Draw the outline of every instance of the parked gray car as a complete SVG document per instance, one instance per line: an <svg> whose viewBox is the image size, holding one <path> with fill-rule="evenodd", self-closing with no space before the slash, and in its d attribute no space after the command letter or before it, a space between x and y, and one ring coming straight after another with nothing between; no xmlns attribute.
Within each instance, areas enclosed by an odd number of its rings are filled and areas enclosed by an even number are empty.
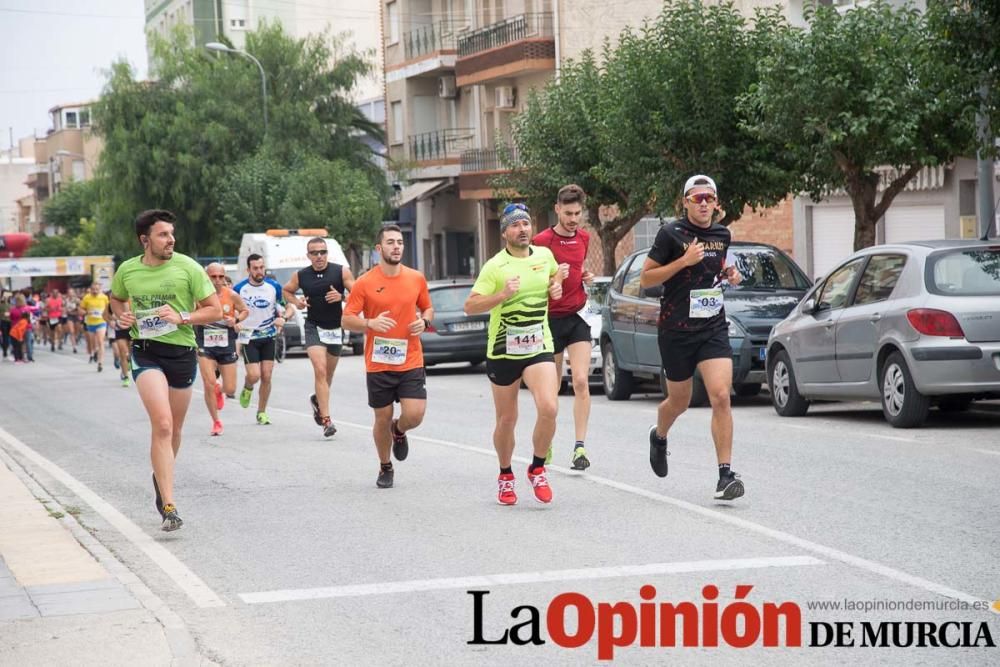
<svg viewBox="0 0 1000 667"><path fill-rule="evenodd" d="M789 256L773 246L758 243L732 242L726 263L735 265L744 277L743 283L725 291L725 307L733 356L733 388L737 395L750 396L757 395L766 379L765 362L766 344L773 325L785 318L800 301L811 285L806 275ZM641 380L658 382L662 391L666 391L658 343L661 286L644 289L640 287L639 276L649 249L644 249L627 256L612 280L603 314L603 324L600 336L603 365L604 394L611 400L627 400ZM693 381L691 406L702 406L708 404L708 395L700 375L696 371Z"/></svg>
<svg viewBox="0 0 1000 667"><path fill-rule="evenodd" d="M787 318L775 327L768 342L768 378L775 410L782 416L804 416L812 399L880 400L886 421L898 428L917 427L924 422L932 403L944 410L965 410L973 400L1000 397L1000 244L995 241L967 241L947 240L884 245L861 250L844 261L813 288Z"/></svg>

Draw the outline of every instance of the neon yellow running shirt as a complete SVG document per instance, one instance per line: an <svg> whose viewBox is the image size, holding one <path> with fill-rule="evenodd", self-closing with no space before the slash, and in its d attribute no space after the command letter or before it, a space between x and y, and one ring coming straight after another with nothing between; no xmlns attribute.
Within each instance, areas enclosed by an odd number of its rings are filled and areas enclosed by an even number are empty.
<svg viewBox="0 0 1000 667"><path fill-rule="evenodd" d="M487 355L489 359L526 359L545 352L553 353L553 344L548 322L548 290L550 279L558 270L557 263L549 248L530 246L530 255L524 258L514 257L504 249L484 264L472 289L474 293L490 296L503 290L507 280L516 277L520 278L520 289L514 296L490 310Z"/></svg>

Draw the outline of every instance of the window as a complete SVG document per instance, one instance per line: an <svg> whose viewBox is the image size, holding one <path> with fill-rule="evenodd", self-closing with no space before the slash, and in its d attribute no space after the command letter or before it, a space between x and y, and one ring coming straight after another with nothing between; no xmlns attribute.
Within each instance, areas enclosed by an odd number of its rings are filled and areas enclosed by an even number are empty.
<svg viewBox="0 0 1000 667"><path fill-rule="evenodd" d="M387 38L387 43L391 45L399 42L399 11L397 1L387 3L386 8Z"/></svg>
<svg viewBox="0 0 1000 667"><path fill-rule="evenodd" d="M396 101L391 103L391 143L400 145L403 141L403 110L401 101Z"/></svg>
<svg viewBox="0 0 1000 667"><path fill-rule="evenodd" d="M979 296L1000 296L1000 248L991 246L975 249L946 251L931 256L928 261L928 270L926 276L928 292L943 295Z"/></svg>
<svg viewBox="0 0 1000 667"><path fill-rule="evenodd" d="M739 246L729 248L727 264L735 265L743 277L740 287L752 289L807 289L810 285L807 277L794 267L787 257L768 248Z"/></svg>
<svg viewBox="0 0 1000 667"><path fill-rule="evenodd" d="M65 120L64 127L69 128L78 128L78 116L77 112L73 111L66 111L65 114Z"/></svg>
<svg viewBox="0 0 1000 667"><path fill-rule="evenodd" d="M89 110L84 109L79 112L79 125L82 129L84 127L88 127L91 125L90 118L90 114Z"/></svg>
<svg viewBox="0 0 1000 667"><path fill-rule="evenodd" d="M246 20L241 18L230 19L230 27L235 30L246 30Z"/></svg>
<svg viewBox="0 0 1000 667"><path fill-rule="evenodd" d="M821 289L817 304L817 310L826 310L840 308L845 305L852 285L863 261L859 259L838 269L830 275Z"/></svg>
<svg viewBox="0 0 1000 667"><path fill-rule="evenodd" d="M853 305L863 305L888 300L896 284L906 262L906 257L902 255L874 255L870 260L860 278Z"/></svg>
<svg viewBox="0 0 1000 667"><path fill-rule="evenodd" d="M650 217L641 219L634 228L634 248L638 249L651 247L658 231L664 221L659 218Z"/></svg>
<svg viewBox="0 0 1000 667"><path fill-rule="evenodd" d="M433 290L430 293L433 309L437 312L461 312L464 308L464 304L471 291L471 286L456 286Z"/></svg>
<svg viewBox="0 0 1000 667"><path fill-rule="evenodd" d="M633 260L625 277L621 293L626 296L637 298L640 296L641 288L640 284L641 270L646 258L646 254L642 253Z"/></svg>

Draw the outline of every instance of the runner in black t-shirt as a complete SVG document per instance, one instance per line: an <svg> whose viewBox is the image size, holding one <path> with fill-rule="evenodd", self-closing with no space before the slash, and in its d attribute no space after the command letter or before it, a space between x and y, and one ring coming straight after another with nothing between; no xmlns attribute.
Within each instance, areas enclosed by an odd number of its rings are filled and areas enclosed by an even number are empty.
<svg viewBox="0 0 1000 667"><path fill-rule="evenodd" d="M641 284L644 288L662 284L663 290L658 328L658 342L669 395L658 407L657 424L649 430L650 464L657 476L667 477L667 434L674 422L688 407L692 393L692 378L696 368L700 373L712 406L712 433L719 465L719 479L714 498L731 501L745 494L743 483L731 468L733 426L730 402L732 379L732 362L724 304L723 283L738 284L743 278L734 267L725 265L731 235L728 229L714 222L714 214L719 210L716 185L709 176L697 175L687 180L683 191L685 214L679 221L661 226L642 269Z"/></svg>

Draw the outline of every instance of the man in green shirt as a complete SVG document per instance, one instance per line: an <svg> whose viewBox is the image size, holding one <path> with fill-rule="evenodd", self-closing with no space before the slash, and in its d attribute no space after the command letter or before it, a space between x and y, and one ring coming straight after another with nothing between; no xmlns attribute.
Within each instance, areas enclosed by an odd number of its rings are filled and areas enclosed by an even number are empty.
<svg viewBox="0 0 1000 667"><path fill-rule="evenodd" d="M183 525L174 503L173 490L174 464L181 442L182 427L191 398L191 390L197 367L196 339L192 325L205 325L223 318L220 300L202 267L189 257L174 252L174 214L164 210L149 210L138 214L135 223L135 231L144 249L143 255L126 260L115 273L111 291L111 308L120 325L129 327L132 340L132 374L151 423L151 456L156 507L161 516L163 531L177 530Z"/></svg>
<svg viewBox="0 0 1000 667"><path fill-rule="evenodd" d="M498 502L503 505L517 504L511 465L514 447L518 392L522 378L533 396L537 412L533 438L534 456L527 475L537 501L551 503L552 493L544 466L546 455L554 433L558 405L556 368L553 355L553 344L548 322L548 298L559 300L562 295L562 281L569 267L559 266L548 248L531 246L532 222L527 207L522 204L510 204L504 210L499 224L506 247L484 264L465 304L465 312L469 315L490 312L487 353L487 374L490 379L497 418L493 438L499 461Z"/></svg>

